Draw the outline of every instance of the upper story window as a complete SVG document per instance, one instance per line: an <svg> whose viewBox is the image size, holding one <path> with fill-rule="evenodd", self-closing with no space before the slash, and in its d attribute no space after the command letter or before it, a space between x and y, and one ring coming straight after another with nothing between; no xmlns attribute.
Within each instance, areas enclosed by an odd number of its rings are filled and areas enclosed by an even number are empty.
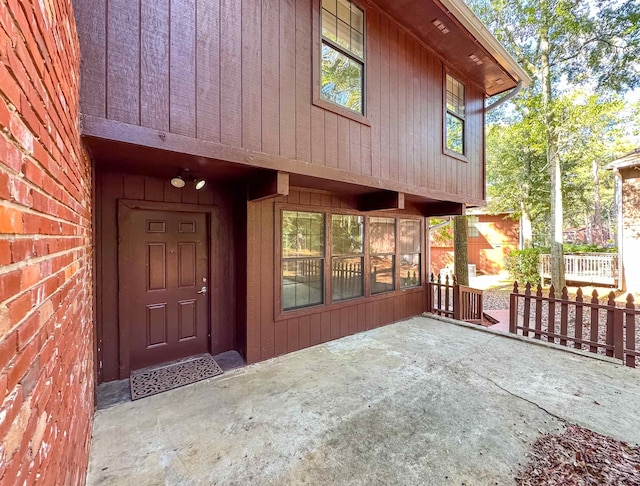
<svg viewBox="0 0 640 486"><path fill-rule="evenodd" d="M321 72L321 98L345 107L359 114L363 114L365 49L364 44L364 12L353 3L347 0L322 0L322 49Z"/></svg>
<svg viewBox="0 0 640 486"><path fill-rule="evenodd" d="M446 107L445 146L447 150L463 155L465 152L465 88L463 84L451 75L446 74Z"/></svg>

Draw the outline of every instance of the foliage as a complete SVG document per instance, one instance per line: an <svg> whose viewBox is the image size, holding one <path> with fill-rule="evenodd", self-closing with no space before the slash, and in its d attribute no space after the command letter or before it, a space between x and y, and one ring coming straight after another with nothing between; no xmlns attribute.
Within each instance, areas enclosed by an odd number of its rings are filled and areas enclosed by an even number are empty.
<svg viewBox="0 0 640 486"><path fill-rule="evenodd" d="M565 253L569 254L592 253L615 253L618 251L616 247L601 247L596 245L590 244L578 245L568 244L564 243L564 249Z"/></svg>
<svg viewBox="0 0 640 486"><path fill-rule="evenodd" d="M548 248L530 248L528 249L511 251L507 256L505 260L505 265L506 269L509 273L511 279L523 285L529 283L533 285L537 284L540 280L538 268L539 255L550 252Z"/></svg>

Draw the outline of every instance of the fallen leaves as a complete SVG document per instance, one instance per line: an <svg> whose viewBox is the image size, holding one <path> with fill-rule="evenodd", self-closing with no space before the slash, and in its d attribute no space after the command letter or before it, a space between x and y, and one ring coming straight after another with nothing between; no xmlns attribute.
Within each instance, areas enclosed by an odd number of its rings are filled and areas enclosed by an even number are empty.
<svg viewBox="0 0 640 486"><path fill-rule="evenodd" d="M602 484L628 486L640 484L640 447L632 447L625 443L594 432L576 425L570 425L561 435L544 434L538 438L532 447L531 455L532 459L525 469L516 478L517 484L522 486L555 485L571 486L604 485Z"/></svg>

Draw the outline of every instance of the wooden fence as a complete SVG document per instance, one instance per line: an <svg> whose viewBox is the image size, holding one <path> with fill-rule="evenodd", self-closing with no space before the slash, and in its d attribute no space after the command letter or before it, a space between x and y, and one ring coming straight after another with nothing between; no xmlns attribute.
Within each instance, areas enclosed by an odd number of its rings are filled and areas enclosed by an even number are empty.
<svg viewBox="0 0 640 486"><path fill-rule="evenodd" d="M564 255L565 275L566 280L570 281L593 284L598 284L618 286L618 254L598 253L584 253L586 254ZM551 259L549 254L543 254L539 256L539 272L541 281L551 278Z"/></svg>
<svg viewBox="0 0 640 486"><path fill-rule="evenodd" d="M474 323L481 323L483 316L482 291L465 286L457 284L455 277L450 280L448 274L443 281L439 274L437 278L431 273L428 296L429 302L427 303L428 311L434 314Z"/></svg>
<svg viewBox="0 0 640 486"><path fill-rule="evenodd" d="M565 286L560 297L556 297L554 287L550 288L548 296L544 296L540 284L533 294L529 283L521 294L516 282L513 291L510 295L510 332L539 339L545 339L549 342L602 354L619 359L627 366L634 367L639 363L640 333L636 332L636 324L640 316L640 309L635 309L633 296L628 294L625 306L617 306L614 293L610 291L606 304L600 303L598 293L594 290L590 299L584 296L579 288L575 300L570 300Z"/></svg>

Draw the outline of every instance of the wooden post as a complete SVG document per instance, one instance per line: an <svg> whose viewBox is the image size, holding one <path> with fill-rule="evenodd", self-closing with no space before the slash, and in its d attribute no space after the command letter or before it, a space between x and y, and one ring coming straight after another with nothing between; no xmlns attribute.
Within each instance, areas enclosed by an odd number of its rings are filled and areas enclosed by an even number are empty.
<svg viewBox="0 0 640 486"><path fill-rule="evenodd" d="M582 349L582 343L577 342L578 339L582 340L583 334L583 293L580 287L577 291L576 301L575 324L575 335L576 341L574 341L574 348L578 349Z"/></svg>
<svg viewBox="0 0 640 486"><path fill-rule="evenodd" d="M528 338L529 334L530 309L531 303L531 286L528 282L525 287L524 307L523 320L523 335Z"/></svg>
<svg viewBox="0 0 640 486"><path fill-rule="evenodd" d="M461 287L458 283L454 283L453 290L453 318L457 320L462 320L462 309L463 303L462 305Z"/></svg>
<svg viewBox="0 0 640 486"><path fill-rule="evenodd" d="M568 330L568 291L566 286L562 288L561 299L561 315L560 334L563 336L567 336ZM560 339L560 344L566 346L567 340L563 338Z"/></svg>
<svg viewBox="0 0 640 486"><path fill-rule="evenodd" d="M598 317L599 313L599 302L597 290L593 290L592 294L591 305L590 339L591 342L597 343L599 339L598 336L598 329L599 321ZM598 345L590 345L589 350L594 353L597 353L598 349Z"/></svg>
<svg viewBox="0 0 640 486"><path fill-rule="evenodd" d="M628 294L627 299L625 312L626 316L626 347L627 351L634 352L636 348L635 342L636 338L635 315L634 299L632 294ZM636 366L636 357L631 354L626 354L625 364L630 367L635 368Z"/></svg>
<svg viewBox="0 0 640 486"><path fill-rule="evenodd" d="M536 294L536 309L535 326L536 332L534 336L537 339L541 339L542 335L541 330L542 332L542 287L540 282L537 287Z"/></svg>
<svg viewBox="0 0 640 486"><path fill-rule="evenodd" d="M509 318L509 331L514 334L517 334L517 327L518 305L517 295L518 291L518 286L517 282L514 282L513 290L510 296L510 302L509 311L510 309Z"/></svg>
<svg viewBox="0 0 640 486"><path fill-rule="evenodd" d="M615 298L615 294L611 291L608 297L607 308L606 333L606 345L615 347L615 336L616 332L615 329L616 325ZM610 357L614 357L614 349L608 348L606 351L606 355Z"/></svg>
<svg viewBox="0 0 640 486"><path fill-rule="evenodd" d="M547 341L553 343L555 342L555 338L551 334L555 334L555 302L556 304L555 295L555 289L553 285L551 285L549 292L548 316L547 329L548 333L547 337Z"/></svg>

